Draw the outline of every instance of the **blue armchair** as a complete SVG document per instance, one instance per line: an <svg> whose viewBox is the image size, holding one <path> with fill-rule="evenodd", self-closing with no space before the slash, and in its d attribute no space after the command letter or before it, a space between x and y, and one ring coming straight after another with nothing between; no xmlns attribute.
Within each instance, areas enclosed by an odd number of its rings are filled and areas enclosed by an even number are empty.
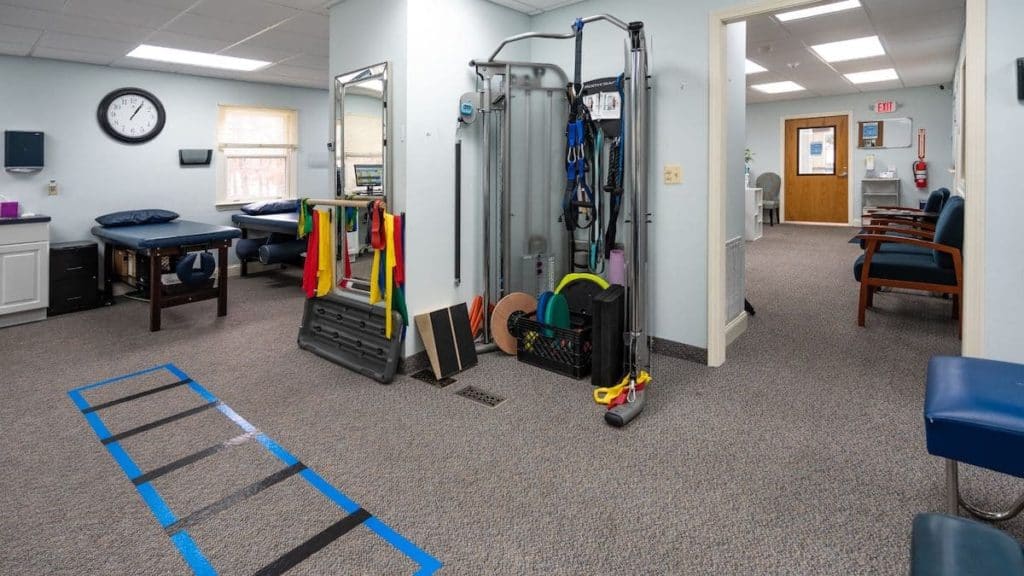
<svg viewBox="0 0 1024 576"><path fill-rule="evenodd" d="M952 295L953 304L953 318L958 320L960 316L963 270L961 250L963 243L964 219L964 202L962 197L952 196L943 208L933 231L910 227L899 228L897 232L889 228L868 226L857 238L864 242L866 252L854 262L854 276L860 283L860 298L858 310L858 326L865 326L866 310L873 306L873 295L880 287L890 287L921 290Z"/></svg>

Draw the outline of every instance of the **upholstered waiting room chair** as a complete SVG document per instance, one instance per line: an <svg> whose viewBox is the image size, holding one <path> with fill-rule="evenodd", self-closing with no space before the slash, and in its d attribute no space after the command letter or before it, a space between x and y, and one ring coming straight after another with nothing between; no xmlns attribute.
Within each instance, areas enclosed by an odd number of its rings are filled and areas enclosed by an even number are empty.
<svg viewBox="0 0 1024 576"><path fill-rule="evenodd" d="M883 206L866 209L864 213L865 223L869 220L873 222L881 220L915 220L934 224L939 214L951 195L950 191L946 188L940 188L930 193L922 209L898 206Z"/></svg>
<svg viewBox="0 0 1024 576"><path fill-rule="evenodd" d="M774 222L779 220L779 200L781 185L781 179L778 174L771 172L766 172L759 175L756 179L755 186L762 189L763 193L763 209L768 211L769 217L769 223L772 227Z"/></svg>
<svg viewBox="0 0 1024 576"><path fill-rule="evenodd" d="M951 295L953 302L953 318L959 320L962 289L962 259L961 252L964 230L964 202L962 197L952 196L938 217L934 232L909 228L901 229L897 235L870 228L856 237L866 242L866 251L854 263L854 276L861 283L858 313L858 326L865 326L866 309L872 307L874 294L880 287L891 287L926 291ZM899 246L898 252L888 245Z"/></svg>

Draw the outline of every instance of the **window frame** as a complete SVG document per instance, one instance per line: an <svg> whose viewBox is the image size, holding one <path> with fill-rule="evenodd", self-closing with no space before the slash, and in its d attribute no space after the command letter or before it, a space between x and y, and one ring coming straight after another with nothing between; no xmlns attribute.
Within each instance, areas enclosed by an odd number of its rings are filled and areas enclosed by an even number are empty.
<svg viewBox="0 0 1024 576"><path fill-rule="evenodd" d="M293 108L226 104L219 104L215 139L217 146L215 205L217 209L231 210L250 203L259 201L298 198L298 189L297 180L298 164L297 160L299 123L297 110ZM228 189L227 158L232 150L246 150L280 151L280 154L248 155L243 154L234 156L245 158L274 157L281 156L285 157L287 190L282 196L254 197L233 200L227 198ZM255 111L270 111L284 113L288 118L291 143L275 144L260 144L241 142L222 142L220 133L225 113L228 109Z"/></svg>

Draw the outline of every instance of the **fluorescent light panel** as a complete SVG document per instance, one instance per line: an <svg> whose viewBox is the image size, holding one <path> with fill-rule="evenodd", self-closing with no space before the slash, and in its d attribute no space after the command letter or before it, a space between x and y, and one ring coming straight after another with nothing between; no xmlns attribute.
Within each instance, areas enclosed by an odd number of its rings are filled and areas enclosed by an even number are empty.
<svg viewBox="0 0 1024 576"><path fill-rule="evenodd" d="M819 56L827 62L839 62L884 55L885 51L880 42L878 36L865 37L816 45L811 47Z"/></svg>
<svg viewBox="0 0 1024 576"><path fill-rule="evenodd" d="M127 57L211 68L245 71L254 71L269 66L272 62L226 56L208 53L142 44L127 54Z"/></svg>
<svg viewBox="0 0 1024 576"><path fill-rule="evenodd" d="M806 90L803 86L791 81L784 81L780 82L776 82L763 84L752 85L751 88L767 94L774 94Z"/></svg>
<svg viewBox="0 0 1024 576"><path fill-rule="evenodd" d="M767 71L767 69L760 65L748 59L745 62L745 73L749 75L750 74L758 73Z"/></svg>
<svg viewBox="0 0 1024 576"><path fill-rule="evenodd" d="M774 15L779 21L784 22L828 14L855 8L860 7L860 0L845 0L839 2L786 12Z"/></svg>
<svg viewBox="0 0 1024 576"><path fill-rule="evenodd" d="M873 83L899 79L897 72L892 68L887 68L868 71L843 74L849 81L855 84Z"/></svg>

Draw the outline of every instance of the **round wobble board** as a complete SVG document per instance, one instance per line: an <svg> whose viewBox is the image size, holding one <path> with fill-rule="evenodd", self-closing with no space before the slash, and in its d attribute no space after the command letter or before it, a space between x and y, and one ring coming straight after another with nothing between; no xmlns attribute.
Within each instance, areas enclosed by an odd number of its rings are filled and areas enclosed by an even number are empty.
<svg viewBox="0 0 1024 576"><path fill-rule="evenodd" d="M499 349L510 355L516 355L516 337L509 329L509 320L513 313L522 312L528 315L536 311L538 302L531 295L520 292L508 294L495 305L490 324L493 339Z"/></svg>

